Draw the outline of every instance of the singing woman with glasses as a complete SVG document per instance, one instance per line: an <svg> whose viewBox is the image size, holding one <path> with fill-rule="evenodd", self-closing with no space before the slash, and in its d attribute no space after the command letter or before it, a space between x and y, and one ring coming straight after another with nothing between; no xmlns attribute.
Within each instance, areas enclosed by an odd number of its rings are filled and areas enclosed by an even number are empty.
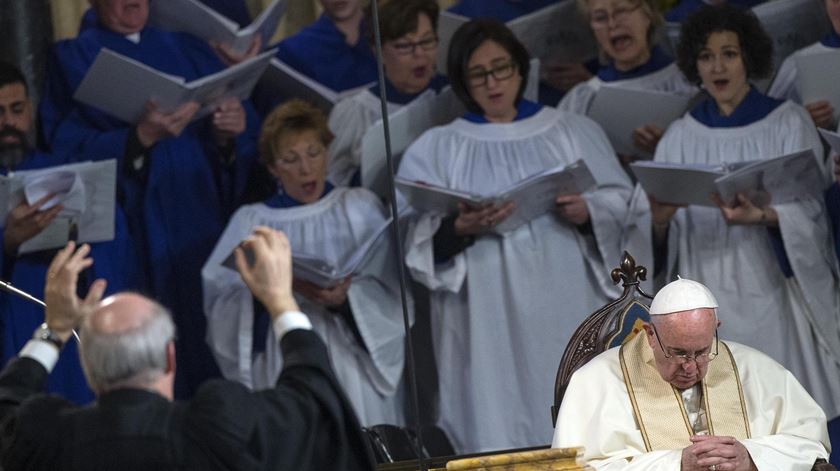
<svg viewBox="0 0 840 471"><path fill-rule="evenodd" d="M382 47L382 57L389 114L394 112L417 101L433 99L447 84L446 78L436 72L436 62L438 46L437 27L439 8L435 0L390 0L379 2L379 18ZM336 137L330 150L329 178L338 186L358 186L361 157L361 141L366 130L381 117L380 88L378 84L338 103L330 114L329 125ZM368 44L374 48L373 29L368 27ZM373 24L372 11L368 7L366 19L368 24Z"/></svg>
<svg viewBox="0 0 840 471"><path fill-rule="evenodd" d="M589 119L522 99L529 65L528 53L508 28L497 20L481 19L468 22L453 35L447 65L452 88L469 112L448 125L429 130L406 150L398 172L399 177L471 193L493 195L533 175L583 158L598 184L587 193L556 197L556 208L500 235L493 230L516 210L511 203L474 207L464 206L452 214L422 213L412 222L407 239L406 263L414 278L431 290L432 332L440 384L440 423L461 453L545 444L552 430L546 407L551 403L556 366L571 335L581 320L615 294L603 276L619 257L617 241L631 188L602 130Z"/></svg>
<svg viewBox="0 0 840 471"><path fill-rule="evenodd" d="M663 21L652 0L577 0L579 9L588 20L598 45L603 65L593 78L572 88L558 105L559 109L586 115L595 96L601 86L607 86L658 91L689 95L696 93L696 87L687 80L671 58L655 43L658 30ZM634 134L635 145L641 150L652 153L664 130L652 124L637 129ZM621 156L623 161L635 161L635 156Z"/></svg>
<svg viewBox="0 0 840 471"><path fill-rule="evenodd" d="M680 275L699 280L715 293L722 309L735 315L721 327L722 337L760 349L792 371L831 418L840 414L840 272L833 250L822 194L803 194L795 199L779 200L773 188L786 182L764 182L770 197L761 201L742 193L729 202L710 194L709 205L680 207L650 198L639 187L632 202L624 244L645 266L659 266L666 281ZM768 159L809 149L815 153L817 167L822 165L822 146L807 111L796 103L769 98L750 83L772 72L772 41L752 13L726 5L698 10L683 24L677 60L684 73L707 92L703 100L670 126L658 146L654 161L669 163L712 166ZM829 182L827 174L815 183L817 193Z"/></svg>

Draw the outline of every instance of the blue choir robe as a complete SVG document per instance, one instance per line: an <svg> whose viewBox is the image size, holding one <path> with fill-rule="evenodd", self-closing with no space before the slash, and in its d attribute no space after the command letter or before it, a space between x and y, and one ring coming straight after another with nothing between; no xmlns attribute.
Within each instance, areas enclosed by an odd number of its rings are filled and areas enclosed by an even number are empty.
<svg viewBox="0 0 840 471"><path fill-rule="evenodd" d="M703 0L682 0L674 7L665 13L665 20L668 22L674 22L681 23L694 12L709 4ZM764 2L766 0L728 0L727 3L734 6L748 9Z"/></svg>
<svg viewBox="0 0 840 471"><path fill-rule="evenodd" d="M834 182L825 193L825 197L828 215L833 231L835 245L835 249L839 262L840 260L840 183Z"/></svg>
<svg viewBox="0 0 840 471"><path fill-rule="evenodd" d="M248 173L256 161L256 142L259 124L254 110L246 102L247 130L235 139L235 158L232 164L223 164L221 154L212 137L210 118L194 121L176 138L163 139L147 151L146 167L140 172L134 172L121 162L132 126L72 100L72 95L100 50L105 47L166 73L179 76L189 81L221 70L224 66L205 42L184 33L171 33L148 27L141 31L138 44L124 36L98 26L82 32L76 39L57 42L51 61L46 93L40 108L40 117L46 143L55 151L73 158L90 159L117 158L119 163L119 186L126 196L125 206L132 234L138 242L147 277L147 291L172 311L179 331L178 346L179 367L176 382L176 396L187 396L206 378L218 375L218 370L204 341L205 322L200 303L196 302L201 296L200 270L244 189Z"/></svg>
<svg viewBox="0 0 840 471"><path fill-rule="evenodd" d="M326 15L322 15L319 19L296 34L283 40L278 44L277 58L303 74L337 92L355 88L370 84L377 79L377 69L376 60L371 47L367 42L364 32L364 24L360 25L359 41L354 45L348 45L343 34Z"/></svg>
<svg viewBox="0 0 840 471"><path fill-rule="evenodd" d="M118 205L115 217L115 240L91 244L91 256L94 260L94 265L80 275L79 291L85 294L89 286L96 278L104 278L108 283L106 294L137 288L137 264L134 246L128 234L125 216ZM44 320L44 310L41 306L4 292L0 296L0 322L2 326L2 359L3 363L14 357L31 337L34 331ZM47 250L10 257L0 248L0 263L3 279L39 299L43 299L47 269L57 250ZM55 367L49 377L48 390L79 404L90 402L94 397L85 380L79 360L76 341L71 338L63 350ZM67 163L66 159L38 152L30 152L23 161L12 169L1 169L4 175L10 170L17 171L38 169ZM4 231L0 227L0 247L2 247Z"/></svg>
<svg viewBox="0 0 840 471"><path fill-rule="evenodd" d="M200 2L208 6L217 12L234 21L241 27L248 26L251 22L251 18L246 4L244 0L200 0ZM83 31L96 25L98 20L95 10L90 7L85 13L82 18L79 31Z"/></svg>
<svg viewBox="0 0 840 471"><path fill-rule="evenodd" d="M545 7L558 2L558 0L523 0L519 1L505 0L462 0L448 9L450 12L471 18L490 17L506 22L521 16L528 14Z"/></svg>

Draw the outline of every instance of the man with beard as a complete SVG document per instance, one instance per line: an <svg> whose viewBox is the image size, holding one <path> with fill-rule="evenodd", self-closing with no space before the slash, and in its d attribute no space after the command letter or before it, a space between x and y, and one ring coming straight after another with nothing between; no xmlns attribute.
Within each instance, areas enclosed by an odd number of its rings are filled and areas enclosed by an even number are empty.
<svg viewBox="0 0 840 471"><path fill-rule="evenodd" d="M255 112L234 97L226 97L209 116L194 121L197 103L186 103L171 111L162 109L150 101L144 114L137 122L125 122L71 98L101 49L107 48L166 74L182 77L189 82L222 70L225 66L206 42L188 34L163 31L147 25L149 17L149 0L90 0L99 20L96 25L81 32L77 38L56 43L48 77L47 90L40 108L40 118L46 142L54 152L76 159L119 159L118 188L125 196L124 204L132 235L137 244L146 277L147 291L159 302L171 309L180 333L176 347L183 362L176 379L176 397L189 397L205 379L220 375L205 341L205 319L201 306L201 268L214 246L245 187L248 173L256 161L256 141L259 123Z"/></svg>
<svg viewBox="0 0 840 471"><path fill-rule="evenodd" d="M4 175L14 171L39 169L68 163L67 159L35 151L32 144L33 110L25 78L17 68L7 63L0 63L0 172ZM26 200L10 211L2 223L0 261L3 279L38 298L43 297L43 280L49 263L56 250L50 250L18 255L20 245L43 231L59 214L63 207L59 204L46 209L42 208L53 195L49 195L29 205ZM124 216L117 207L114 241L92 244L92 250L101 262L94 271L83 275L83 290L88 289L84 279L92 280L94 276L108 279L110 290L133 288L131 281L136 265L133 261L133 249L126 233ZM16 355L19 350L31 337L33 331L43 320L44 313L41 307L23 299L5 293L0 296L0 322L2 326L2 362ZM85 381L78 359L75 342L69 342L50 377L48 389L78 403L88 402L93 396Z"/></svg>

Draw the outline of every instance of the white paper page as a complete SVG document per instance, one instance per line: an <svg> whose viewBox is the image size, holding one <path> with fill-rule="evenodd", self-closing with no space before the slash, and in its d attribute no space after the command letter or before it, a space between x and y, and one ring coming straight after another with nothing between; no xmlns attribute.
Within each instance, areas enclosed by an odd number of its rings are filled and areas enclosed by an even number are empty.
<svg viewBox="0 0 840 471"><path fill-rule="evenodd" d="M479 205L487 199L481 196L450 189L418 181L410 181L396 176L395 183L398 190L417 211L444 215L451 214L458 211L458 204L463 203L469 205Z"/></svg>
<svg viewBox="0 0 840 471"><path fill-rule="evenodd" d="M201 108L194 116L193 121L209 115L221 101L229 97L236 97L240 100L245 100L250 96L251 92L273 58L276 50L270 50L238 64L216 73L190 82L187 86L189 91L186 101L194 101L200 104Z"/></svg>
<svg viewBox="0 0 840 471"><path fill-rule="evenodd" d="M770 204L786 203L805 196L822 198L822 190L824 186L821 168L812 150L806 150L770 159L756 161L736 171L731 172L717 179L716 185L723 200L730 204L734 204L737 193L744 193L757 207L764 207Z"/></svg>
<svg viewBox="0 0 840 471"><path fill-rule="evenodd" d="M151 1L149 7L149 24L155 27L169 31L185 32L208 41L212 40L225 44L231 44L236 38L236 34L240 25L197 0L165 0L163 1Z"/></svg>
<svg viewBox="0 0 840 471"><path fill-rule="evenodd" d="M274 35L278 27L281 18L285 12L287 7L287 0L274 0L270 5L263 10L251 24L239 31L238 35L240 39L243 38L247 39L245 50L250 46L251 39L258 34L261 38L263 48L267 47Z"/></svg>
<svg viewBox="0 0 840 471"><path fill-rule="evenodd" d="M343 98L351 95L365 88L369 88L373 84L369 84L342 92L338 92L327 87L301 73L274 57L259 82L260 88L267 90L274 96L278 97L279 101L286 101L293 98L298 98L306 101L316 106L328 115L334 105Z"/></svg>
<svg viewBox="0 0 840 471"><path fill-rule="evenodd" d="M118 119L130 124L136 123L142 115L148 100L154 100L163 110L171 110L184 103L187 92L184 87L182 79L178 80L170 75L159 72L139 62L106 49L102 49L75 92L74 97L77 101L104 111Z"/></svg>
<svg viewBox="0 0 840 471"><path fill-rule="evenodd" d="M449 87L432 100L418 100L389 115L389 125L392 155L394 156L394 169L398 168L400 156L421 134L432 127L448 123L464 113L464 109ZM362 140L360 169L362 186L381 196L386 195L388 178L384 129L384 122L380 119L367 129Z"/></svg>
<svg viewBox="0 0 840 471"><path fill-rule="evenodd" d="M578 11L575 0L564 0L556 4L548 6L524 16L509 21L507 25L516 36L525 46L532 58L561 62L581 62L595 57L597 53L597 46L588 24L582 17Z"/></svg>
<svg viewBox="0 0 840 471"><path fill-rule="evenodd" d="M828 100L834 109L835 120L840 114L840 82L838 82L837 72L840 71L840 51L833 50L820 53L800 55L796 57L796 64L798 71L798 86L803 105L822 100Z"/></svg>
<svg viewBox="0 0 840 471"><path fill-rule="evenodd" d="M514 202L515 206L514 212L510 216L495 227L493 231L501 234L514 230L520 226L552 210L556 207L555 201L558 196L582 193L595 186L595 181L588 168L583 160L578 160L571 164L546 171L526 179L516 185L511 189L495 198L498 204L503 204L509 201Z"/></svg>
<svg viewBox="0 0 840 471"><path fill-rule="evenodd" d="M827 142L831 148L834 153L840 153L840 135L836 132L818 128L819 133Z"/></svg>
<svg viewBox="0 0 840 471"><path fill-rule="evenodd" d="M49 195L53 195L48 201L41 206L41 211L47 210L59 204L63 206L59 216L77 216L83 213L86 208L85 187L81 177L78 172L68 171L57 171L50 173L24 178L23 187L26 202L31 205Z"/></svg>
<svg viewBox="0 0 840 471"><path fill-rule="evenodd" d="M775 70L779 67L785 58L795 51L813 43L819 40L827 30L829 26L825 13L824 4L819 0L772 0L751 8L773 40L774 45L773 52Z"/></svg>
<svg viewBox="0 0 840 471"><path fill-rule="evenodd" d="M604 85L597 91L587 115L602 126L617 154L634 155L650 158L650 154L636 147L633 141L633 131L648 124L655 124L664 131L675 120L684 114L691 100L690 96L646 90L630 89Z"/></svg>
<svg viewBox="0 0 840 471"><path fill-rule="evenodd" d="M672 164L638 161L630 164L631 169L635 176L646 192L660 202L681 205L715 206L710 198L710 194L718 190L715 184L715 180L727 172L721 167Z"/></svg>
<svg viewBox="0 0 840 471"><path fill-rule="evenodd" d="M25 242L19 248L18 254L63 247L69 239L71 225L75 224L77 228L77 241L81 243L90 243L114 240L114 222L116 203L116 160L107 160L99 162L85 162L35 170L16 172L10 175L11 179L9 205L10 210L24 200L24 190L25 182L55 172L71 172L78 175L84 187L84 210L80 215L71 217L59 216L41 233Z"/></svg>

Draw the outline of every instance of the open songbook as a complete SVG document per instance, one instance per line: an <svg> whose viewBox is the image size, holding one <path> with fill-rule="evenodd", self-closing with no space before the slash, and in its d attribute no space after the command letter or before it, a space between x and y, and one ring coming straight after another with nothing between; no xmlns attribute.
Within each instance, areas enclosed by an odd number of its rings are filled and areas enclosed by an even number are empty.
<svg viewBox="0 0 840 471"><path fill-rule="evenodd" d="M597 47L589 26L578 11L575 0L563 0L557 3L507 22L506 24L527 49L531 57L539 59L544 63L555 62L578 62L590 59L597 56ZM451 39L457 29L471 19L448 11L440 12L438 23L438 34L441 45L438 50L438 66L442 73L446 73L447 55Z"/></svg>
<svg viewBox="0 0 840 471"><path fill-rule="evenodd" d="M829 51L811 54L804 54L796 56L796 66L798 70L798 88L802 103L806 104L822 100L828 100L834 109L835 120L840 114L840 85L837 81L836 74L840 67L840 51L832 50Z"/></svg>
<svg viewBox="0 0 840 471"><path fill-rule="evenodd" d="M823 129L818 127L818 131L822 138L826 140L830 147L833 152L840 154L840 133Z"/></svg>
<svg viewBox="0 0 840 471"><path fill-rule="evenodd" d="M328 287L335 286L347 277L358 274L372 253L379 245L391 223L392 219L388 218L375 228L365 240L353 250L346 254L340 261L329 261L320 256L314 254L292 253L293 273L294 278L308 281L322 287ZM233 250L221 264L226 267L236 271L235 255ZM245 256L249 263L253 263L255 257L251 251L245 250Z"/></svg>
<svg viewBox="0 0 840 471"><path fill-rule="evenodd" d="M459 202L471 206L480 206L488 204L504 204L512 201L515 206L514 212L494 228L494 232L502 234L511 231L554 208L557 196L582 193L594 187L596 183L588 168L583 160L578 160L568 165L557 167L536 174L521 181L497 195L482 195L455 190L422 182L408 180L397 177L395 181L400 192L417 211L441 214L457 213Z"/></svg>
<svg viewBox="0 0 840 471"><path fill-rule="evenodd" d="M40 210L46 210L60 204L63 208L55 219L42 231L22 244L17 251L21 254L62 247L71 239L81 243L88 243L108 241L114 238L115 231L114 227L116 188L116 160L77 163L27 171L12 172L7 176L0 176L0 219L5 220L9 212L23 202L33 204L50 194L54 195Z"/></svg>
<svg viewBox="0 0 840 471"><path fill-rule="evenodd" d="M635 162L631 164L631 169L646 192L662 203L684 205L715 206L709 195L717 192L727 204L734 204L737 193L744 193L757 207L764 207L772 203L784 203L809 195L819 197L824 185L824 180L820 166L812 150L808 149L770 159L742 162L735 164L709 165L654 162Z"/></svg>
<svg viewBox="0 0 840 471"><path fill-rule="evenodd" d="M639 155L650 158L650 154L640 149L634 145L633 134L634 130L649 124L654 124L664 131L674 121L683 115L688 108L693 96L648 90L634 89L604 85L598 89L587 114L603 128L617 153L625 155Z"/></svg>
<svg viewBox="0 0 840 471"><path fill-rule="evenodd" d="M295 98L302 99L316 106L328 115L334 105L339 101L373 85L373 83L340 92L334 90L310 78L278 59L274 58L259 81L260 90L277 98L279 103Z"/></svg>
<svg viewBox="0 0 840 471"><path fill-rule="evenodd" d="M211 113L220 101L228 97L236 97L242 100L247 99L274 54L275 50L268 51L224 70L187 83L183 78L163 73L140 62L107 49L102 49L74 94L74 99L103 111L127 123L136 123L144 113L147 102L153 101L165 111L170 111L187 102L196 101L202 106L194 116L193 121Z"/></svg>
<svg viewBox="0 0 840 471"><path fill-rule="evenodd" d="M287 0L275 0L249 25L240 29L238 24L197 0L167 0L150 2L149 21L151 25L165 30L185 32L208 41L213 41L227 45L239 54L247 51L255 37L261 37L263 48L267 46L277 30L279 22L286 8Z"/></svg>

